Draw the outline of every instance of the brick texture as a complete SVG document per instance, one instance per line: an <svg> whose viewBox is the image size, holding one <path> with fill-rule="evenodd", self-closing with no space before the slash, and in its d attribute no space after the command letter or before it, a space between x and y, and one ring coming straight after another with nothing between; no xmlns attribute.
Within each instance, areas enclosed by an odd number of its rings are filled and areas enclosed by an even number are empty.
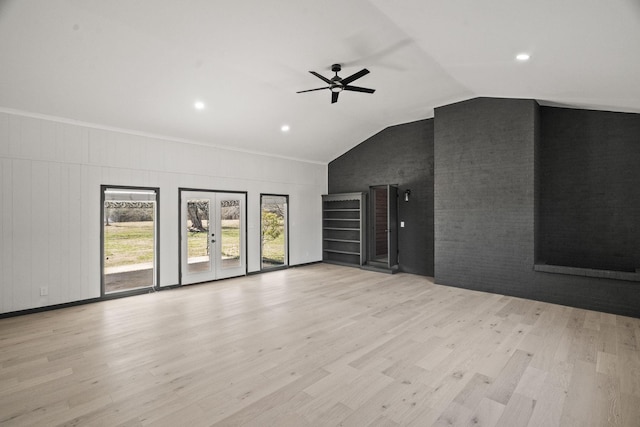
<svg viewBox="0 0 640 427"><path fill-rule="evenodd" d="M405 221L405 228L398 228L399 270L410 273L433 276L434 243L433 208L433 173L433 118L390 127L369 138L329 164L328 171L328 187L330 193L369 191L369 186L389 184L398 184L400 197L398 221ZM407 188L411 190L410 202L403 202L402 196Z"/></svg>
<svg viewBox="0 0 640 427"><path fill-rule="evenodd" d="M399 184L399 194L411 188L410 203L400 202L399 220L406 222L407 227L399 229L400 266L402 271L434 276L436 283L509 295L631 316L640 317L640 288L638 282L533 271L536 261L559 262L561 256L572 253L568 258L574 265L578 259L593 267L637 268L640 215L640 142L639 115L540 107L534 100L479 98L437 108L435 118L391 127L373 136L329 164L329 189L331 193L365 191L372 185Z"/></svg>
<svg viewBox="0 0 640 427"><path fill-rule="evenodd" d="M588 268L634 272L640 265L640 115L549 107L541 107L540 185L540 237L538 259L549 264Z"/></svg>
<svg viewBox="0 0 640 427"><path fill-rule="evenodd" d="M549 206L545 206L550 186L564 187L563 193L603 192L583 183L566 184L561 178L551 179L545 175L552 166L542 147L550 138L565 139L558 129L552 129L548 122L544 126L544 136L540 130L548 112L541 113L536 101L524 100L479 98L436 109L434 138L435 190L435 283L510 295L619 314L640 317L640 290L637 282L539 272L533 271L536 252L541 252L544 217ZM608 182L613 176L621 174L626 177L628 173L609 166L603 168L596 163L581 164L586 175L600 175L600 179ZM638 195L630 187L612 192L608 197L611 203L637 206ZM612 129L601 139L595 135L600 126L585 131L589 138L600 139L601 144L611 144ZM622 224L638 223L634 211L618 210ZM621 148L632 160L638 151L637 144ZM580 146L580 141L574 140L574 150L590 150ZM561 125L563 120L555 123L554 127L579 126L573 123ZM614 239L605 243L614 249L617 244ZM637 135L632 125L626 132ZM601 242L612 238L601 234ZM597 156L606 156L601 150Z"/></svg>
<svg viewBox="0 0 640 427"><path fill-rule="evenodd" d="M440 283L501 293L518 293L516 279L532 270L534 259L534 168L535 118L536 102L529 100L502 100L480 98L436 109L435 118L435 278Z"/></svg>

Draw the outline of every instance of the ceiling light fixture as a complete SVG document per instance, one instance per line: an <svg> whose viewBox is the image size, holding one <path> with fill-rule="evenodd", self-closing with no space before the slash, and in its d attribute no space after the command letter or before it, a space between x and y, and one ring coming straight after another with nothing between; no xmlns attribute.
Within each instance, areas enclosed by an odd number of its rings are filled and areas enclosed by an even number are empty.
<svg viewBox="0 0 640 427"><path fill-rule="evenodd" d="M206 107L205 106L204 102L200 101L196 101L194 104L194 108L197 110L202 110Z"/></svg>
<svg viewBox="0 0 640 427"><path fill-rule="evenodd" d="M516 57L517 60L520 61L527 61L530 59L530 55L526 53L519 53Z"/></svg>
<svg viewBox="0 0 640 427"><path fill-rule="evenodd" d="M281 126L281 131L286 133L287 132L290 130L290 126L286 124L285 124Z"/></svg>

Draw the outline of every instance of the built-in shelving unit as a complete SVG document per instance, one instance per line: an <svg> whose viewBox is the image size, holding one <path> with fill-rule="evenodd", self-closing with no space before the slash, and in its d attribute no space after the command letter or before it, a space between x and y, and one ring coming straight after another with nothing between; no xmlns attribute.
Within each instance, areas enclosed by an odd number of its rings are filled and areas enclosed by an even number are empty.
<svg viewBox="0 0 640 427"><path fill-rule="evenodd" d="M366 213L366 193L355 192L357 193L346 193L323 195L323 261L345 265L362 266L366 260L366 229L365 225Z"/></svg>

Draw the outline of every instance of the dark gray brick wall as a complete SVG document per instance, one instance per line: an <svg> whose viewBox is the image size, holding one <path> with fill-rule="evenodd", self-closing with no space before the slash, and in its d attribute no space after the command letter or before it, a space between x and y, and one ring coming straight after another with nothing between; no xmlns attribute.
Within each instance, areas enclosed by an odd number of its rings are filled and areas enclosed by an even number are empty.
<svg viewBox="0 0 640 427"><path fill-rule="evenodd" d="M550 264L588 268L627 271L633 271L640 266L640 115L620 113L549 107L541 107L541 138L540 158L541 198L540 237L538 259Z"/></svg>
<svg viewBox="0 0 640 427"><path fill-rule="evenodd" d="M640 283L533 271L536 243L541 244L536 235L542 215L542 197L545 164L541 154L542 138L540 128L543 118L536 101L479 98L436 109L434 138L435 182L435 283L510 295L614 313L640 317Z"/></svg>
<svg viewBox="0 0 640 427"><path fill-rule="evenodd" d="M329 193L337 193L359 191L368 191L371 185L398 184L400 196L407 189L411 190L410 202L406 203L401 200L399 204L399 221L405 221L405 228L399 228L398 236L399 258L399 267L401 271L429 276L433 276L434 243L433 208L434 170L433 163L433 118L390 127L371 137L330 163L328 169L328 183Z"/></svg>
<svg viewBox="0 0 640 427"><path fill-rule="evenodd" d="M534 176L535 112L537 108L535 101L479 98L436 109L435 120L435 277L438 283L510 294L517 293L517 280L523 274L529 274L534 264Z"/></svg>

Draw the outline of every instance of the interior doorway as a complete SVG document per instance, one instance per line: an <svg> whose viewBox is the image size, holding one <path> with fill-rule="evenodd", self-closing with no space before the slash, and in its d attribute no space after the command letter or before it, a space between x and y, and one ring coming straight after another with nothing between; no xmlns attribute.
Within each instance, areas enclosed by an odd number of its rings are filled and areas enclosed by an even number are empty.
<svg viewBox="0 0 640 427"><path fill-rule="evenodd" d="M102 211L101 250L102 258L102 275L101 286L102 296L143 291L157 286L158 234L157 220L158 212L158 189L111 186L101 186Z"/></svg>
<svg viewBox="0 0 640 427"><path fill-rule="evenodd" d="M370 229L368 259L368 264L374 267L390 269L397 267L398 261L397 228L398 194L397 186L393 185L370 186Z"/></svg>
<svg viewBox="0 0 640 427"><path fill-rule="evenodd" d="M180 221L181 245L180 256L181 260L180 279L180 284L184 285L209 281L238 276L246 274L246 226L245 222L246 212L246 193L236 192L221 192L197 190L186 190L180 189Z"/></svg>

